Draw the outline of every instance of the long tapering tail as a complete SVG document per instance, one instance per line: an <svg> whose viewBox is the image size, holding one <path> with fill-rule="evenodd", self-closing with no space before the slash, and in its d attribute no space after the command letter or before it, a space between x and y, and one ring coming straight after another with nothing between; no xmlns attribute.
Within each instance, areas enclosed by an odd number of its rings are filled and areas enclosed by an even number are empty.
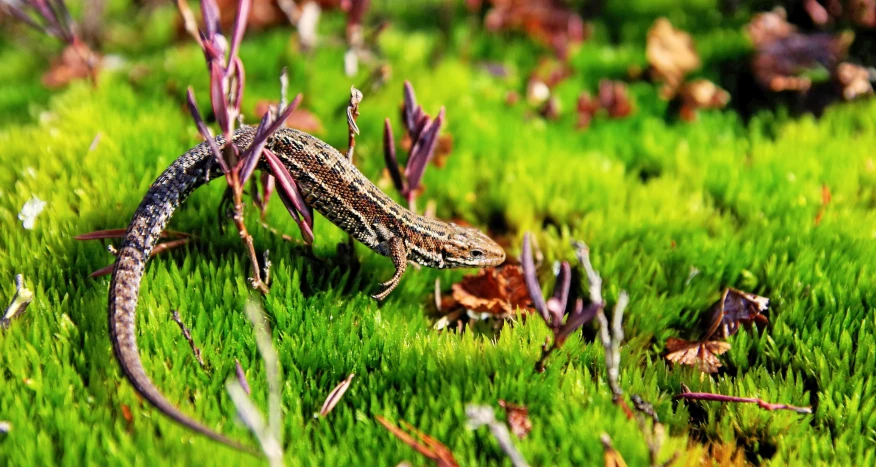
<svg viewBox="0 0 876 467"><path fill-rule="evenodd" d="M156 181L150 188L136 212L120 246L111 281L109 299L109 319L110 335L116 356L124 373L140 395L173 420L196 432L236 449L249 452L253 451L219 434L184 414L167 400L146 374L141 362L136 341L136 322L135 315L141 280L152 249L176 209L194 189L221 174L212 160L212 154L207 144L201 144L177 159Z"/></svg>

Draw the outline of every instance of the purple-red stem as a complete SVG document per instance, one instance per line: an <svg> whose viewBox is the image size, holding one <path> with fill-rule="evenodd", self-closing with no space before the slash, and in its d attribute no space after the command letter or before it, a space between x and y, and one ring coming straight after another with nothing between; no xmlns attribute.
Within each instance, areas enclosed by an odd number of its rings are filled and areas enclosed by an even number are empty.
<svg viewBox="0 0 876 467"><path fill-rule="evenodd" d="M674 399L703 400L736 403L756 403L760 408L771 411L780 410L789 410L803 414L812 414L812 407L801 407L783 404L776 404L767 402L757 398L749 398L732 396L710 393L690 392L687 392L674 396Z"/></svg>

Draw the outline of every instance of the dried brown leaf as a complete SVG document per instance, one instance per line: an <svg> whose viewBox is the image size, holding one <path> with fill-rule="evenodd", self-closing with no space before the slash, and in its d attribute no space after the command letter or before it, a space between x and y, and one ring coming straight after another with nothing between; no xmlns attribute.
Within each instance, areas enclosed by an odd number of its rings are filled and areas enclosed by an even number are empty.
<svg viewBox="0 0 876 467"><path fill-rule="evenodd" d="M696 111L699 109L707 109L722 108L727 105L730 99L729 93L708 80L704 79L700 79L684 84L679 93L681 101L681 117L688 121L693 121L696 117Z"/></svg>
<svg viewBox="0 0 876 467"><path fill-rule="evenodd" d="M519 265L506 265L502 267L481 269L477 274L465 276L462 281L452 286L453 294L453 299L466 309L479 312L486 312L503 315L510 315L517 308L531 311L533 306L529 293L525 286L522 269Z"/></svg>
<svg viewBox="0 0 876 467"><path fill-rule="evenodd" d="M628 116L632 113L633 109L628 96L627 86L624 82L609 80L601 80L599 84L599 105L606 110L611 118L623 118Z"/></svg>
<svg viewBox="0 0 876 467"><path fill-rule="evenodd" d="M716 303L712 305L704 316L703 326L706 331L703 335L702 340L717 339L723 339L737 333L740 323L749 326L756 322L766 324L769 320L761 313L767 310L770 299L728 287Z"/></svg>
<svg viewBox="0 0 876 467"><path fill-rule="evenodd" d="M695 49L693 40L688 33L674 28L667 18L658 18L652 26L647 35L646 56L651 68L653 78L663 83L660 93L664 99L670 99L676 94L686 75L700 66L701 62Z"/></svg>
<svg viewBox="0 0 876 467"><path fill-rule="evenodd" d="M99 54L90 50L87 45L81 42L77 42L76 44L65 47L60 57L53 60L50 69L41 78L43 85L49 88L60 88L75 80L93 77L96 73L101 59Z"/></svg>
<svg viewBox="0 0 876 467"><path fill-rule="evenodd" d="M499 400L499 405L505 410L508 424L511 429L512 433L520 439L525 438L532 429L532 424L528 416L528 409L526 406L513 404L507 402L503 400Z"/></svg>
<svg viewBox="0 0 876 467"><path fill-rule="evenodd" d="M860 96L872 94L874 92L871 81L872 77L870 71L865 67L848 63L840 63L837 68L837 79L843 87L843 98L846 100L852 100Z"/></svg>
<svg viewBox="0 0 876 467"><path fill-rule="evenodd" d="M718 341L692 342L676 338L668 338L666 344L666 348L669 353L664 357L671 362L697 367L705 373L715 373L722 366L717 356L727 352L731 347L730 343Z"/></svg>

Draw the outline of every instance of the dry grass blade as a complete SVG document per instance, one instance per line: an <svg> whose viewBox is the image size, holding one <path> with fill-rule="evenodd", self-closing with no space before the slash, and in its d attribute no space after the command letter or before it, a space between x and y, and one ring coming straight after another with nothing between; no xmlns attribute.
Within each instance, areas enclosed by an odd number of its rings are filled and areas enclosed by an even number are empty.
<svg viewBox="0 0 876 467"><path fill-rule="evenodd" d="M439 467L454 467L459 465L448 448L440 442L418 430L411 425L403 421L400 422L409 430L413 432L419 439L419 441L412 436L377 414L376 420L400 440L424 456L436 462Z"/></svg>
<svg viewBox="0 0 876 467"><path fill-rule="evenodd" d="M150 258L155 256L163 252L186 244L190 242L191 238L186 237L157 244L150 253ZM113 270L114 264L110 264L89 274L88 278L94 278L110 274ZM94 237L97 238L116 238L112 236L106 237ZM84 240L84 238L76 238L80 240ZM112 231L103 231L106 232L114 232ZM188 234L180 234L184 236ZM124 235L119 235L120 237Z"/></svg>
<svg viewBox="0 0 876 467"><path fill-rule="evenodd" d="M201 349L197 347L195 343L190 330L182 321L179 313L177 310L173 310L172 315L172 320L177 323L181 330L185 339L186 339L190 346L192 350L195 357L202 368L206 365L202 357Z"/></svg>
<svg viewBox="0 0 876 467"><path fill-rule="evenodd" d="M324 417L332 411L348 389L354 376L355 375L351 373L348 377L336 386L331 392L325 401L319 412L319 416Z"/></svg>
<svg viewBox="0 0 876 467"><path fill-rule="evenodd" d="M235 370L238 382L246 394L247 396L251 395L251 389L246 378L245 373L239 361L235 359Z"/></svg>
<svg viewBox="0 0 876 467"><path fill-rule="evenodd" d="M610 437L605 433L600 437L604 448L604 461L605 467L627 467L627 465L620 453L615 449L613 447Z"/></svg>
<svg viewBox="0 0 876 467"><path fill-rule="evenodd" d="M0 319L0 327L4 328L8 327L12 319L22 314L33 300L34 296L33 292L26 288L22 274L15 275L16 291L11 302Z"/></svg>

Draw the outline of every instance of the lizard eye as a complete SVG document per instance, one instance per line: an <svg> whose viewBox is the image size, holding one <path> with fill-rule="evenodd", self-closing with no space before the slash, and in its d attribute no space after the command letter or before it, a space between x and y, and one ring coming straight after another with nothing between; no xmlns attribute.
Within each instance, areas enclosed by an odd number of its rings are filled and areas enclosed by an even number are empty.
<svg viewBox="0 0 876 467"><path fill-rule="evenodd" d="M483 257L484 253L480 250L472 250L471 252L471 256L474 258L479 258Z"/></svg>

